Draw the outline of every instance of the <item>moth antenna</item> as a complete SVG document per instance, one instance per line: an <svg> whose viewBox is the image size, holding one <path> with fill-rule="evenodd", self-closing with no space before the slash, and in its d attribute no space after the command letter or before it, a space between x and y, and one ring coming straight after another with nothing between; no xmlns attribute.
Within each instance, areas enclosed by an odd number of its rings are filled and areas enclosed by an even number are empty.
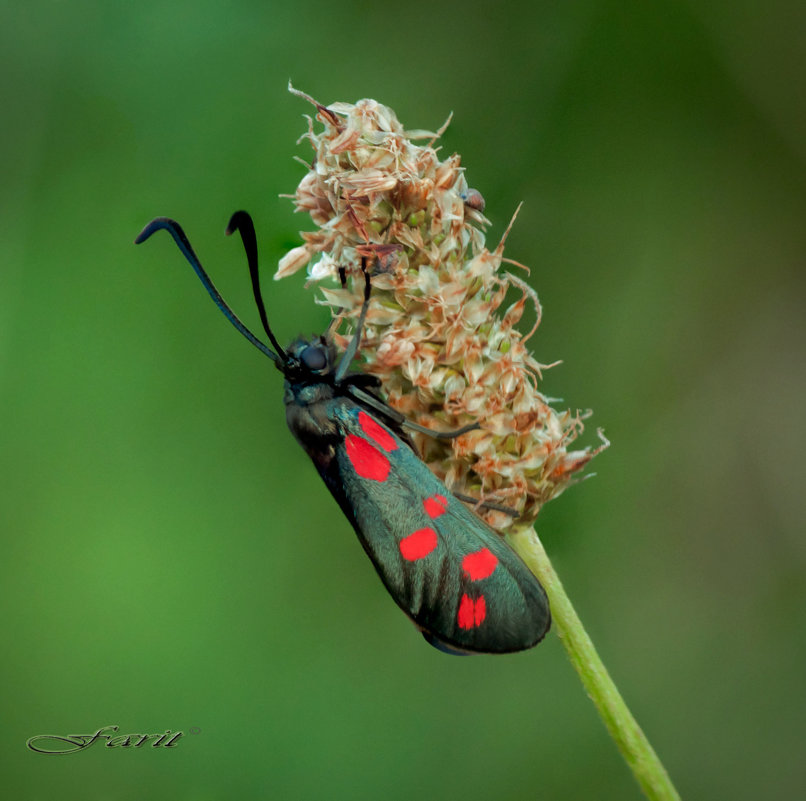
<svg viewBox="0 0 806 801"><path fill-rule="evenodd" d="M178 247L192 267L215 304L237 330L257 348L277 364L282 364L280 358L248 329L223 299L201 264L183 230L178 223L168 217L157 217L147 224L135 240L135 244L139 244L145 241L157 231L163 229L170 233Z"/></svg>
<svg viewBox="0 0 806 801"><path fill-rule="evenodd" d="M226 235L230 235L237 230L240 234L246 252L253 292L256 304L263 327L281 362L285 363L287 359L285 352L274 335L269 325L265 306L262 296L259 279L257 242L254 225L251 217L246 211L236 211L231 217L226 230Z"/></svg>

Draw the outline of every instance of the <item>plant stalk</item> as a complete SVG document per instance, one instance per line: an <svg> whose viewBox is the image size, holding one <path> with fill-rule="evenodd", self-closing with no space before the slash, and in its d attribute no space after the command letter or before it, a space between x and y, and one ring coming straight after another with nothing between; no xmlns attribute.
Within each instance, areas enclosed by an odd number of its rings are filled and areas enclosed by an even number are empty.
<svg viewBox="0 0 806 801"><path fill-rule="evenodd" d="M539 538L533 528L507 534L509 541L542 583L549 598L553 623L588 694L594 703L608 730L647 798L653 801L680 801L680 797L672 783L663 765L620 694L583 626Z"/></svg>

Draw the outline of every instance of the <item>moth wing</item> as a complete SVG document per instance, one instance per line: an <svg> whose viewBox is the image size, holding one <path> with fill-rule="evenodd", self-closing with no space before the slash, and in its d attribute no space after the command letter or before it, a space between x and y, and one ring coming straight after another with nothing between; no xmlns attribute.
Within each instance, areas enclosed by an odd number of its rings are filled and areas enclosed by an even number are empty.
<svg viewBox="0 0 806 801"><path fill-rule="evenodd" d="M543 588L525 564L497 533L456 498L401 439L369 413L356 405L341 403L332 411L344 436L336 447L335 459L347 511L362 544L389 593L432 643L459 651L501 653L528 649L541 640L550 626L549 605Z"/></svg>

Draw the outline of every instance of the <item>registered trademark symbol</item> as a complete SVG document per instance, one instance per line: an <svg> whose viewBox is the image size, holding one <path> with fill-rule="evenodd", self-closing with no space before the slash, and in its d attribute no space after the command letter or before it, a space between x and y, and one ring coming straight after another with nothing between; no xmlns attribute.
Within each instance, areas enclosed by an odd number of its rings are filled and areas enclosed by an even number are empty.
<svg viewBox="0 0 806 801"><path fill-rule="evenodd" d="M188 730L189 734L199 734L201 730L199 726L193 726Z"/></svg>

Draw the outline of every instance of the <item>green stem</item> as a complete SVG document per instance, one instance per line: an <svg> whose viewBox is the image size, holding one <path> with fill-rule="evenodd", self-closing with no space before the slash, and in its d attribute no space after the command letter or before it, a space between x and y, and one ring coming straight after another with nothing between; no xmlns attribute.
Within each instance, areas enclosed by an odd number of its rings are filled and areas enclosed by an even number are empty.
<svg viewBox="0 0 806 801"><path fill-rule="evenodd" d="M660 760L627 707L605 667L574 609L534 529L526 529L508 536L513 546L542 583L549 597L553 623L586 690L596 706L607 728L647 798L653 801L679 801L679 796Z"/></svg>

